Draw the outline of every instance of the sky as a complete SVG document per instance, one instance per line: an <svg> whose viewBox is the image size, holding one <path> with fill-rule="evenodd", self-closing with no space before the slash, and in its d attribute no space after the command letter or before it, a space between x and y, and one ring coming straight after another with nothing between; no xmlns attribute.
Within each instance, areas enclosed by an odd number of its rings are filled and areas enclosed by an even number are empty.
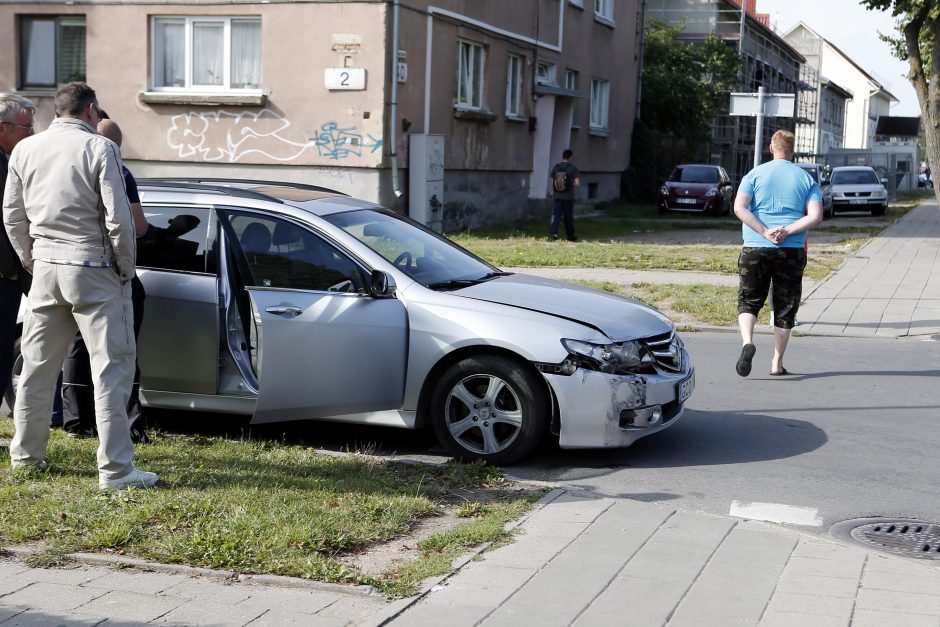
<svg viewBox="0 0 940 627"><path fill-rule="evenodd" d="M893 56L888 46L878 38L878 33L895 34L894 20L889 12L870 11L864 8L858 0L757 0L757 12L770 14L772 26L776 20L778 33L782 34L801 21L839 48L858 65L871 74L901 102L892 105L891 116L919 116L920 112L914 89L906 77L908 65Z"/></svg>

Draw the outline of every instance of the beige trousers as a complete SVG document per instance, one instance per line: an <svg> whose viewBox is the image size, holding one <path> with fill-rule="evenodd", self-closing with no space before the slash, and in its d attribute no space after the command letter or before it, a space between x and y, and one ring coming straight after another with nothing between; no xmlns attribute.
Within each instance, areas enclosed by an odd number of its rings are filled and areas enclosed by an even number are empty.
<svg viewBox="0 0 940 627"><path fill-rule="evenodd" d="M81 332L88 349L95 392L96 420L100 443L96 454L100 479L120 478L131 471L133 452L126 409L134 377L136 347L133 332L133 321L129 282L123 286L114 269L55 264L36 261L21 344L23 365L13 413L16 432L9 448L13 464L31 464L44 460L49 436L49 422L57 380L68 347L77 329Z"/></svg>

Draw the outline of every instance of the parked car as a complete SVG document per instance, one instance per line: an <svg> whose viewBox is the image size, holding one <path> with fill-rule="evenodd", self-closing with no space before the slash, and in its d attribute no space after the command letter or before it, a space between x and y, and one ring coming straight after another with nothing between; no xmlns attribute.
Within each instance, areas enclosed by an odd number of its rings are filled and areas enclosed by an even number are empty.
<svg viewBox="0 0 940 627"><path fill-rule="evenodd" d="M660 189L659 212L664 213L671 211L702 213L708 215L726 215L730 212L733 195L733 183L722 166L698 164L677 165Z"/></svg>
<svg viewBox="0 0 940 627"><path fill-rule="evenodd" d="M880 179L873 168L866 166L844 166L832 168L831 183L833 202L833 212L840 211L870 211L873 216L885 215L887 208L888 196L886 186L886 179Z"/></svg>
<svg viewBox="0 0 940 627"><path fill-rule="evenodd" d="M819 186L823 197L823 218L828 219L832 217L832 190L830 181L822 165L815 163L798 163L797 165L808 172Z"/></svg>
<svg viewBox="0 0 940 627"><path fill-rule="evenodd" d="M431 424L444 447L457 457L506 464L519 460L550 432L558 435L561 448L623 447L676 423L695 387L694 369L672 322L660 313L636 301L599 290L526 275L503 272L445 238L393 211L322 188L287 183L205 180L139 180L144 210L151 225L171 225L138 250L138 272L147 292L146 314L138 346L143 406L252 415L252 423L313 419L411 428ZM18 358L13 384L22 365Z"/></svg>

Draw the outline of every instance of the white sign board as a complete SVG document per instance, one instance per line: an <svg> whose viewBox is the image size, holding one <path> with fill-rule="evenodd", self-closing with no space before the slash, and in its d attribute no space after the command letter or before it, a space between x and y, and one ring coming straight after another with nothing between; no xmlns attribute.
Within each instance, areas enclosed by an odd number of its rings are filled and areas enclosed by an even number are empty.
<svg viewBox="0 0 940 627"><path fill-rule="evenodd" d="M366 72L364 68L326 68L324 71L324 83L327 90L364 90L366 85Z"/></svg>
<svg viewBox="0 0 940 627"><path fill-rule="evenodd" d="M793 117L795 108L795 94L764 94L764 100L763 115L773 117ZM759 93L730 93L731 99L730 116L755 116L759 113L758 109Z"/></svg>

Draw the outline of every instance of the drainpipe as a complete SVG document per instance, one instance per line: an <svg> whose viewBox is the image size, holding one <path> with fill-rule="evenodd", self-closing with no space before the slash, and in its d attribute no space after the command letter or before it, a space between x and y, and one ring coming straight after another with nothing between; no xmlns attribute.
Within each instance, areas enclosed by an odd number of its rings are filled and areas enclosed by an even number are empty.
<svg viewBox="0 0 940 627"><path fill-rule="evenodd" d="M401 198L403 194L400 187L397 157L398 100L398 89L397 70L399 50L399 28L400 0L393 0L393 42L392 49L391 72L390 132L391 148L390 153L393 191L396 198Z"/></svg>
<svg viewBox="0 0 940 627"><path fill-rule="evenodd" d="M643 74L644 51L645 41L645 23L647 8L647 0L643 0L641 11L640 27L639 46L638 75L636 89L637 94L636 97L635 120L639 121L641 116L642 82Z"/></svg>

